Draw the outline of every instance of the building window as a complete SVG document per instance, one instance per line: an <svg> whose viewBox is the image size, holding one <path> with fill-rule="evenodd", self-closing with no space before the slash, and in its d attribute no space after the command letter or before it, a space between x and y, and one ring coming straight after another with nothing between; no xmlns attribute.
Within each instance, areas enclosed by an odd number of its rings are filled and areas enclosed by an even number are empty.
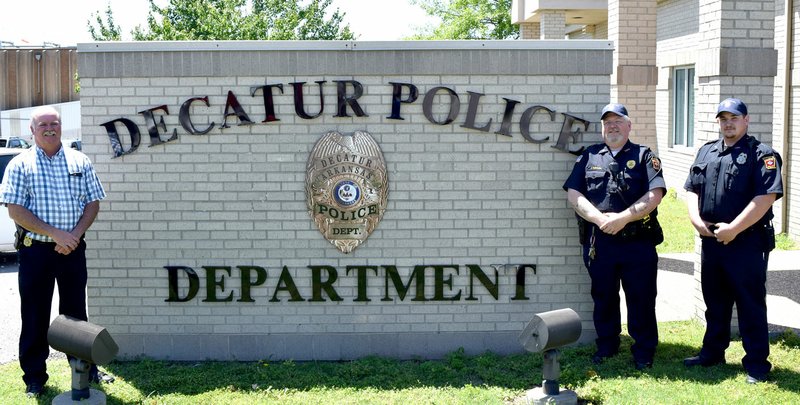
<svg viewBox="0 0 800 405"><path fill-rule="evenodd" d="M694 144L694 73L695 69L691 67L674 68L673 81L673 112L673 146L681 146L692 147Z"/></svg>

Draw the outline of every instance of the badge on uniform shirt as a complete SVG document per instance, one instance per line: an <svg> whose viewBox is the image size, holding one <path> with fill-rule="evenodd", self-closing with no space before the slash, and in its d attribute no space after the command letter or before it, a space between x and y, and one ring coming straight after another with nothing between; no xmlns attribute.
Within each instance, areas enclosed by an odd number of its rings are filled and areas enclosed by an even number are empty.
<svg viewBox="0 0 800 405"><path fill-rule="evenodd" d="M736 163L737 163L741 165L745 163L747 160L747 156L745 153L741 153L737 156Z"/></svg>
<svg viewBox="0 0 800 405"><path fill-rule="evenodd" d="M777 162L775 157L773 156L769 156L764 158L763 159L764 163L767 170L773 170L777 169Z"/></svg>
<svg viewBox="0 0 800 405"><path fill-rule="evenodd" d="M629 169L633 169L635 167L636 163L634 160L630 160L626 162L626 167Z"/></svg>
<svg viewBox="0 0 800 405"><path fill-rule="evenodd" d="M652 166L655 171L657 171L661 170L660 166L661 164L660 159L657 157L653 156L651 160Z"/></svg>

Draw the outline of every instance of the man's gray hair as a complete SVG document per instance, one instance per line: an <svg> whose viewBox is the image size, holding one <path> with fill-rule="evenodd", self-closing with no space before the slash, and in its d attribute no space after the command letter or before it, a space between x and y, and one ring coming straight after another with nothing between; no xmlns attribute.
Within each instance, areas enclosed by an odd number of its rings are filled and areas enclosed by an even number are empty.
<svg viewBox="0 0 800 405"><path fill-rule="evenodd" d="M55 114L60 121L60 114L58 110L52 106L48 105L44 105L46 106L41 106L34 109L31 113L30 120L30 124L31 128L33 127L39 117L46 114Z"/></svg>

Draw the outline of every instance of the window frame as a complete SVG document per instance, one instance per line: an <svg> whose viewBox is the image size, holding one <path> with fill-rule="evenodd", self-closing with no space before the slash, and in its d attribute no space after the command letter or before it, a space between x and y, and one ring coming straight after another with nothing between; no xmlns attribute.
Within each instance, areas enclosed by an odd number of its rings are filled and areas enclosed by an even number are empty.
<svg viewBox="0 0 800 405"><path fill-rule="evenodd" d="M671 143L673 147L693 148L695 143L694 112L695 93L694 84L696 75L694 65L687 65L685 66L677 66L672 68L671 102L672 106L671 127Z"/></svg>

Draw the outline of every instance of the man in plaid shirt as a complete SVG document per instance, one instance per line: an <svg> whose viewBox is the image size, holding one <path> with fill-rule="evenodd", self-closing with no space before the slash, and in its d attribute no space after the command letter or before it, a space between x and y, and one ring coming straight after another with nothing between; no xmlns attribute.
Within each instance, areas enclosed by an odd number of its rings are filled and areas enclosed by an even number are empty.
<svg viewBox="0 0 800 405"><path fill-rule="evenodd" d="M105 197L105 193L89 158L79 151L62 147L60 114L54 108L46 106L35 109L32 114L30 128L33 135L35 146L15 157L7 166L0 189L0 203L7 204L9 215L24 234L18 254L22 326L19 347L20 362L28 395L34 397L40 394L48 378L46 363L49 352L47 336L54 285L57 281L60 296L59 313L87 321L86 304L87 269L86 264L84 234L94 221L99 211L99 201ZM93 365L90 371L90 380L99 381L97 368Z"/></svg>

